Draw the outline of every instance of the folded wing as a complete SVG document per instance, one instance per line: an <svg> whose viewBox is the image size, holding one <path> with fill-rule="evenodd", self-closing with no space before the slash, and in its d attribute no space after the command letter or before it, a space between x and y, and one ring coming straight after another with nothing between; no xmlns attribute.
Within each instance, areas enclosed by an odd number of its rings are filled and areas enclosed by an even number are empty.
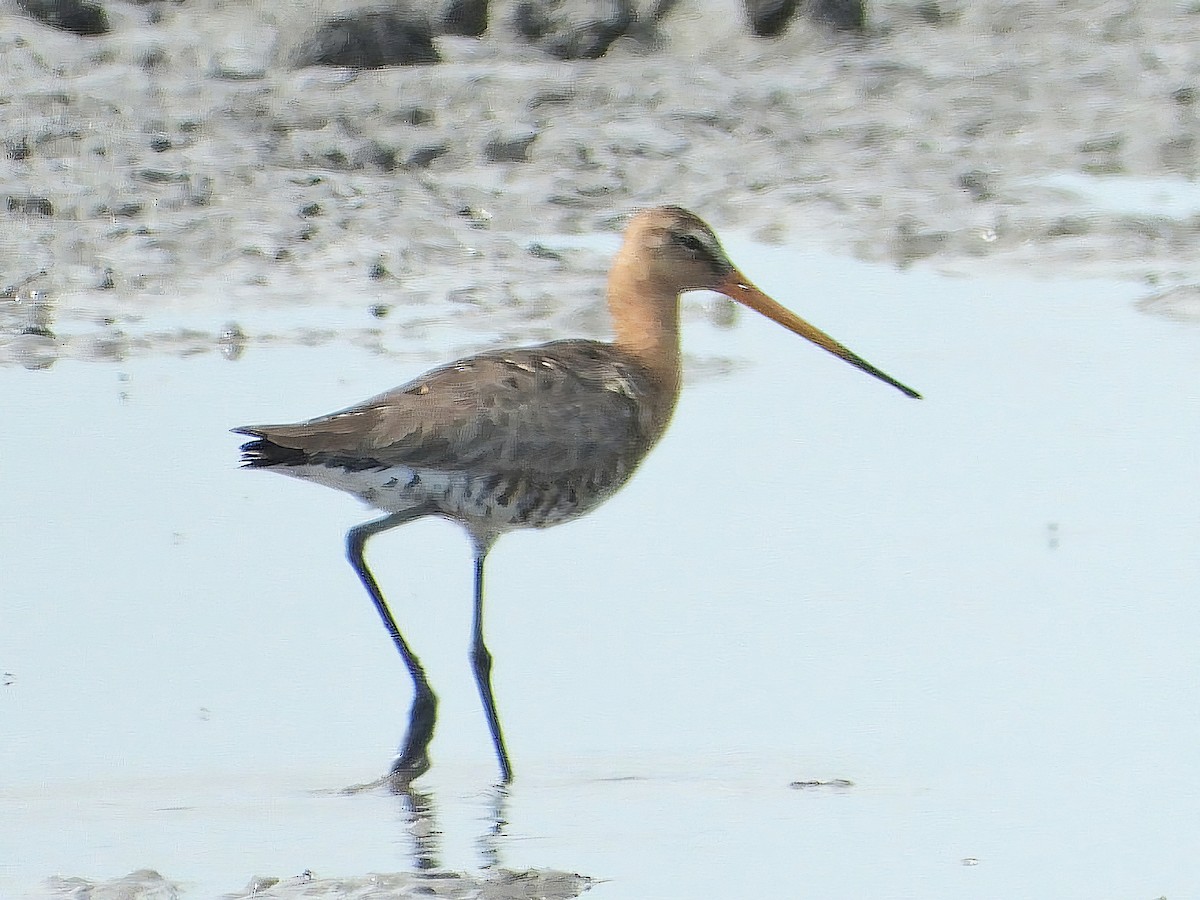
<svg viewBox="0 0 1200 900"><path fill-rule="evenodd" d="M484 353L440 367L413 381L350 408L302 423L243 427L234 431L257 438L243 446L243 464L253 467L307 464L343 465L355 469L396 466L464 473L522 473L534 477L551 477L609 468L619 460L633 463L648 450L652 440L642 398L652 389L646 371L610 345L573 339L522 349Z"/></svg>

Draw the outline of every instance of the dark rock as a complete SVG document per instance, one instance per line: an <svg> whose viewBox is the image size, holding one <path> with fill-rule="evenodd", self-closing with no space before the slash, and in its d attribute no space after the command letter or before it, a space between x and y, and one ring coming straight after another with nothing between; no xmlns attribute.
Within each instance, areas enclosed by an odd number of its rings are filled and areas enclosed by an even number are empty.
<svg viewBox="0 0 1200 900"><path fill-rule="evenodd" d="M447 0L438 19L439 31L444 34L468 37L480 37L485 33L488 25L488 0Z"/></svg>
<svg viewBox="0 0 1200 900"><path fill-rule="evenodd" d="M806 0L802 3L798 0L744 0L746 12L753 35L761 37L774 37L782 34L799 11L809 19L837 30L862 31L865 26L865 12L863 0Z"/></svg>
<svg viewBox="0 0 1200 900"><path fill-rule="evenodd" d="M7 200L7 211L30 215L54 216L53 203L47 197L27 195L21 197L9 196Z"/></svg>
<svg viewBox="0 0 1200 900"><path fill-rule="evenodd" d="M398 166L397 149L377 141L372 141L366 148L363 154L367 163L384 172L393 172Z"/></svg>
<svg viewBox="0 0 1200 900"><path fill-rule="evenodd" d="M449 143L438 143L416 148L411 152L405 161L405 168L425 168L449 151Z"/></svg>
<svg viewBox="0 0 1200 900"><path fill-rule="evenodd" d="M570 104L574 100L576 95L574 89L550 90L539 92L527 102L527 107L531 110L537 109L543 106Z"/></svg>
<svg viewBox="0 0 1200 900"><path fill-rule="evenodd" d="M552 23L542 6L534 2L522 2L517 7L514 14L513 25L519 35L529 42L537 42L547 35L551 31Z"/></svg>
<svg viewBox="0 0 1200 900"><path fill-rule="evenodd" d="M648 18L650 21L655 23L660 22L664 19L675 9L680 0L655 0L654 4L651 8Z"/></svg>
<svg viewBox="0 0 1200 900"><path fill-rule="evenodd" d="M524 132L516 136L496 137L488 141L484 148L484 155L488 162L527 162L529 158L529 149L538 136L536 132Z"/></svg>
<svg viewBox="0 0 1200 900"><path fill-rule="evenodd" d="M347 171L361 168L361 163L357 160L353 159L340 147L328 149L316 156L323 166L341 171Z"/></svg>
<svg viewBox="0 0 1200 900"><path fill-rule="evenodd" d="M485 209L469 206L460 207L457 211L457 215L465 220L470 227L478 229L484 229L489 228L492 220L492 214ZM467 293L473 293L473 289L467 289Z"/></svg>
<svg viewBox="0 0 1200 900"><path fill-rule="evenodd" d="M631 0L520 0L514 14L513 25L520 37L558 59L595 59L603 56L614 41L628 33L636 22L636 13Z"/></svg>
<svg viewBox="0 0 1200 900"><path fill-rule="evenodd" d="M1089 234L1092 230L1092 224L1087 217L1070 215L1058 218L1049 224L1044 231L1045 235L1052 238L1063 237L1071 237Z"/></svg>
<svg viewBox="0 0 1200 900"><path fill-rule="evenodd" d="M402 124L412 126L422 126L434 122L434 115L432 111L424 107L418 106L399 108L391 114L391 121L397 124Z"/></svg>
<svg viewBox="0 0 1200 900"><path fill-rule="evenodd" d="M959 175L957 181L958 187L967 192L975 202L981 202L992 199L994 195L992 185L992 179L989 173L979 170L972 170Z"/></svg>
<svg viewBox="0 0 1200 900"><path fill-rule="evenodd" d="M126 201L114 207L103 206L96 210L96 216L107 216L115 218L135 218L141 215L143 211L143 204L137 201Z"/></svg>
<svg viewBox="0 0 1200 900"><path fill-rule="evenodd" d="M804 7L805 14L812 20L835 29L846 31L862 31L866 23L864 4L863 0L811 0Z"/></svg>
<svg viewBox="0 0 1200 900"><path fill-rule="evenodd" d="M394 66L432 64L441 60L432 42L432 33L429 24L421 17L407 11L388 9L373 9L331 18L321 23L296 52L293 61L296 66L336 66L363 69L370 69Z"/></svg>
<svg viewBox="0 0 1200 900"><path fill-rule="evenodd" d="M1181 106L1190 106L1196 103L1197 97L1197 91L1195 87L1188 86L1179 88L1171 94L1172 99Z"/></svg>
<svg viewBox="0 0 1200 900"><path fill-rule="evenodd" d="M30 17L52 27L84 36L93 36L105 34L111 29L105 9L100 5L89 0L17 0L17 5Z"/></svg>
<svg viewBox="0 0 1200 900"><path fill-rule="evenodd" d="M5 141L5 155L10 159L16 161L22 161L28 159L31 153L27 138L21 137L18 141Z"/></svg>
<svg viewBox="0 0 1200 900"><path fill-rule="evenodd" d="M1080 169L1092 175L1107 175L1118 174L1124 171L1123 152L1127 139L1123 133L1113 133L1092 138L1079 143L1078 150L1082 157Z"/></svg>
<svg viewBox="0 0 1200 900"><path fill-rule="evenodd" d="M146 168L133 172L133 178L148 184L171 184L186 183L190 177L185 173Z"/></svg>
<svg viewBox="0 0 1200 900"><path fill-rule="evenodd" d="M562 254L538 242L529 244L526 249L529 255L535 258L562 262L564 258Z"/></svg>
<svg viewBox="0 0 1200 900"><path fill-rule="evenodd" d="M1198 160L1197 147L1198 143L1196 137L1190 134L1185 133L1166 139L1160 144L1159 155L1163 167L1169 171L1190 175L1196 171Z"/></svg>
<svg viewBox="0 0 1200 900"><path fill-rule="evenodd" d="M944 9L940 3L935 0L927 0L919 3L912 10L918 21L931 26L940 26L948 24L956 18L954 12Z"/></svg>
<svg viewBox="0 0 1200 900"><path fill-rule="evenodd" d="M164 47L158 45L147 48L138 55L138 65L146 71L153 71L161 69L171 61L168 52Z"/></svg>
<svg viewBox="0 0 1200 900"><path fill-rule="evenodd" d="M214 179L210 176L202 175L191 180L188 193L188 201L192 206L201 207L208 206L213 197L215 186Z"/></svg>
<svg viewBox="0 0 1200 900"><path fill-rule="evenodd" d="M774 37L782 33L795 15L799 0L745 0L745 7L751 30L754 35L760 37Z"/></svg>
<svg viewBox="0 0 1200 900"><path fill-rule="evenodd" d="M924 229L918 222L910 217L904 217L896 225L891 242L892 255L898 265L903 268L915 261L934 256L948 243L949 235L946 231L932 231Z"/></svg>

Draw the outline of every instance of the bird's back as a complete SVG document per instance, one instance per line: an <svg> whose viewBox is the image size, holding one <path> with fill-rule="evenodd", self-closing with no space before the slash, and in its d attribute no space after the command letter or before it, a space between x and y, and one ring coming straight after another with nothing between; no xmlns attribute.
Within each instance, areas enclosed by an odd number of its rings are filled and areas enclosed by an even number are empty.
<svg viewBox="0 0 1200 900"><path fill-rule="evenodd" d="M392 513L427 505L481 533L519 527L546 527L585 513L613 494L629 477L661 432L661 387L637 360L610 344L571 339L525 348L487 352L453 362L356 406L302 423L236 428L256 439L243 446L243 463L250 468L270 468L352 493L374 506Z"/></svg>

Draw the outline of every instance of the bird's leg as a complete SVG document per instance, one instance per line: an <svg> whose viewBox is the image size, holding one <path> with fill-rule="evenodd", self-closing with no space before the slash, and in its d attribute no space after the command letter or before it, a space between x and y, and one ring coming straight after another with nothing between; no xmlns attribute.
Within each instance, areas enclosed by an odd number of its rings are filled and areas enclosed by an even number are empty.
<svg viewBox="0 0 1200 900"><path fill-rule="evenodd" d="M430 765L427 749L435 730L437 701L419 661L398 629L375 579L367 566L363 555L366 541L373 536L431 513L430 509L418 508L413 510L394 513L377 520L354 527L347 534L347 552L348 558L370 596L410 674L414 685L414 695L405 739L391 767L388 779L394 790L405 790L411 781L427 771Z"/></svg>
<svg viewBox="0 0 1200 900"><path fill-rule="evenodd" d="M506 784L512 781L512 769L504 743L492 689L491 680L492 657L484 642L482 620L484 563L491 542L475 538L474 572L474 612L471 660L478 688L495 748L501 772L501 783Z"/></svg>

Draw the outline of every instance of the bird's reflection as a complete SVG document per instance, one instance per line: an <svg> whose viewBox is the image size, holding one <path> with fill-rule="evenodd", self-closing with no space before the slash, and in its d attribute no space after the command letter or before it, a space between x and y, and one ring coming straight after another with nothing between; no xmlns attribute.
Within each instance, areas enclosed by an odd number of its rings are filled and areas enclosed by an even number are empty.
<svg viewBox="0 0 1200 900"><path fill-rule="evenodd" d="M411 842L411 858L414 869L419 872L432 872L442 868L441 855L442 832L437 819L437 804L434 793L415 790L410 786L408 790L396 792L401 808L401 818L404 830ZM487 797L486 810L481 822L482 828L475 842L480 858L480 866L484 871L503 867L501 848L507 827L506 808L508 792L503 786L498 785L491 788Z"/></svg>
<svg viewBox="0 0 1200 900"><path fill-rule="evenodd" d="M506 814L508 792L506 786L498 785L491 789L489 812L486 822L486 827L477 840L477 847L481 860L481 866L484 870L502 867L501 848L508 824Z"/></svg>
<svg viewBox="0 0 1200 900"><path fill-rule="evenodd" d="M405 830L412 842L411 853L414 869L419 872L427 872L441 868L440 843L442 833L436 819L432 794L411 789L399 794Z"/></svg>

